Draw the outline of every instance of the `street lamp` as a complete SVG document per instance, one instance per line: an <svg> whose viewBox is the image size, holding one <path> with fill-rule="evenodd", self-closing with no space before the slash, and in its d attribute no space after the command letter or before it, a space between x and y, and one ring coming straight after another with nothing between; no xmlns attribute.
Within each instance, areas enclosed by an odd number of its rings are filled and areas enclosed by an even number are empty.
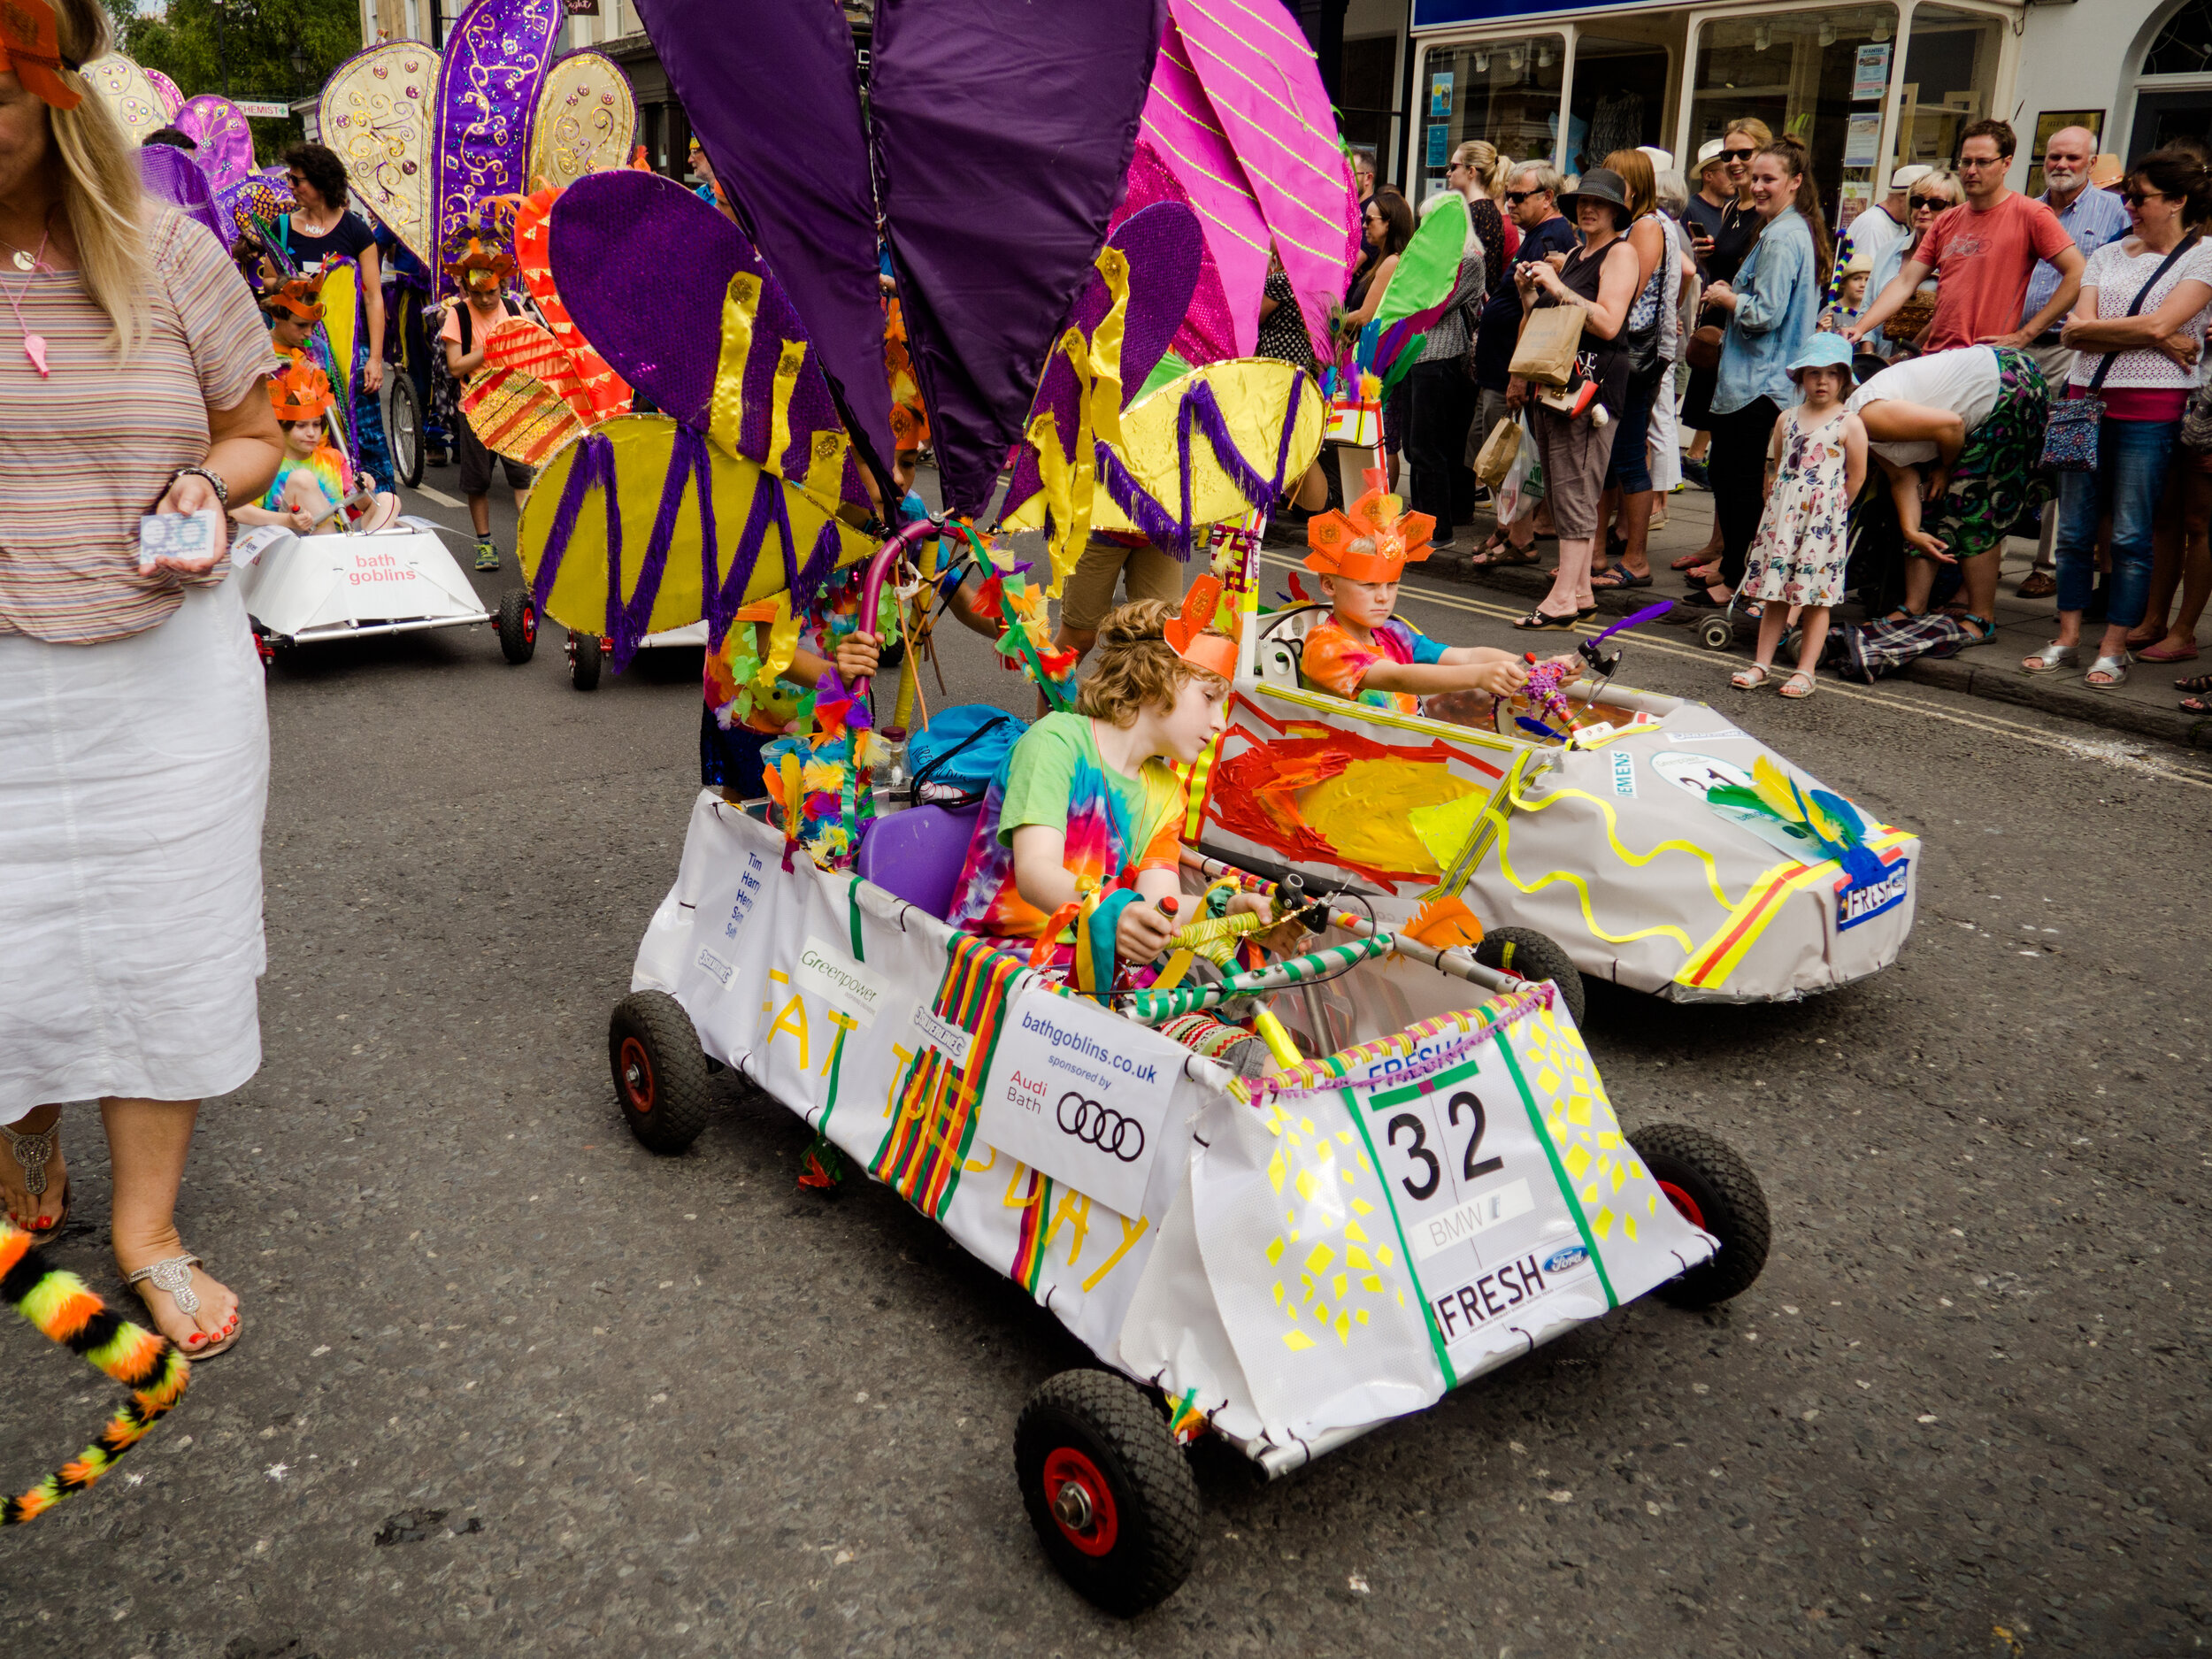
<svg viewBox="0 0 2212 1659"><path fill-rule="evenodd" d="M288 59L295 76L294 85L296 92L303 92L309 70L309 60L303 46L296 43Z"/></svg>

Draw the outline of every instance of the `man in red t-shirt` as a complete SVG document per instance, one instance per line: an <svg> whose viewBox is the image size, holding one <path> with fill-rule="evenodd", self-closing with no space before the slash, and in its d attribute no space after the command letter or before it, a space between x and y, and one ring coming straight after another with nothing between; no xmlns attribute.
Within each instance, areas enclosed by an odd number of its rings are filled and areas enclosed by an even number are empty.
<svg viewBox="0 0 2212 1659"><path fill-rule="evenodd" d="M1898 273L1845 334L1855 342L1882 325L1932 272L1938 279L1936 311L1916 345L1924 353L1982 343L2019 349L2071 312L2086 262L2052 210L2041 201L2008 191L2004 181L2015 151L2015 134L2007 122L1983 119L1966 127L1958 164L1968 202L1939 216ZM2062 279L2047 306L2023 322L2022 314L2028 284L2039 260L2054 263Z"/></svg>

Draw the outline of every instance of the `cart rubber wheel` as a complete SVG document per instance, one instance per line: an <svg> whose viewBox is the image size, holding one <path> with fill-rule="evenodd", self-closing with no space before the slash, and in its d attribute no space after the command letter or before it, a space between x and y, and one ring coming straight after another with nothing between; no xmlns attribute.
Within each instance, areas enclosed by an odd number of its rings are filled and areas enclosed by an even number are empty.
<svg viewBox="0 0 2212 1659"><path fill-rule="evenodd" d="M1584 1023L1586 1002L1582 977L1561 946L1548 935L1530 928L1507 927L1487 931L1474 952L1478 962L1487 967L1513 973L1530 981L1550 979L1556 985L1578 1028Z"/></svg>
<svg viewBox="0 0 2212 1659"><path fill-rule="evenodd" d="M518 665L529 662L534 657L537 634L537 612L529 588L514 587L502 595L495 625L503 654L509 664Z"/></svg>
<svg viewBox="0 0 2212 1659"><path fill-rule="evenodd" d="M705 1127L710 1113L710 1088L705 1058L689 1017L673 997L660 990L634 993L617 1005L609 1025L609 1054L614 1088L628 1126L640 1143L657 1154L675 1155L686 1150Z"/></svg>
<svg viewBox="0 0 2212 1659"><path fill-rule="evenodd" d="M1672 1305L1694 1309L1711 1307L1737 1296L1754 1284L1765 1265L1770 1244L1770 1217L1761 1185L1747 1162L1724 1141L1701 1128L1678 1124L1659 1124L1635 1130L1627 1138L1663 1191L1684 1218L1720 1240L1717 1257L1657 1288L1654 1294Z"/></svg>
<svg viewBox="0 0 2212 1659"><path fill-rule="evenodd" d="M1709 650L1725 651L1732 647L1734 636L1733 626L1725 616L1708 616L1701 624L1699 633L1701 644Z"/></svg>
<svg viewBox="0 0 2212 1659"><path fill-rule="evenodd" d="M603 643L598 635L587 633L572 633L570 637L571 676L572 684L578 691L591 692L597 688L601 679L603 656Z"/></svg>
<svg viewBox="0 0 2212 1659"><path fill-rule="evenodd" d="M419 486L422 475L425 452L423 411L419 393L403 367L390 374L391 387L387 406L386 435L395 470L400 482L411 488Z"/></svg>
<svg viewBox="0 0 2212 1659"><path fill-rule="evenodd" d="M1028 1516L1056 1571L1079 1593L1108 1613L1129 1617L1160 1604L1179 1587L1194 1566L1200 1516L1198 1490L1182 1453L1156 1404L1134 1384L1114 1373L1082 1369L1052 1376L1030 1397L1015 1430L1017 1473Z"/></svg>

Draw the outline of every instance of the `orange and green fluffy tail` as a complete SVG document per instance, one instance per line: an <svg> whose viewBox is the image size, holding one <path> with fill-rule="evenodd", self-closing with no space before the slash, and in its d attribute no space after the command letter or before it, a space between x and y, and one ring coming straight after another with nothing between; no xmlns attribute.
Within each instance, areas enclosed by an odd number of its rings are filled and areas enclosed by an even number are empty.
<svg viewBox="0 0 2212 1659"><path fill-rule="evenodd" d="M114 1314L75 1274L52 1268L25 1233L0 1220L0 1298L43 1333L133 1390L132 1399L111 1419L96 1442L19 1498L0 1500L0 1526L28 1522L76 1493L89 1487L182 1398L188 1384L189 1364L169 1340Z"/></svg>

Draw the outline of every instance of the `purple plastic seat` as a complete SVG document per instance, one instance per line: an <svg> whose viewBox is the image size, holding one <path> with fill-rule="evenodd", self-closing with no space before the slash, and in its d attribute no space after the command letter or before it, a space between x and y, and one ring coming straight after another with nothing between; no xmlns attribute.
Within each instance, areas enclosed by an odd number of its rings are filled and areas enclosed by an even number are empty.
<svg viewBox="0 0 2212 1659"><path fill-rule="evenodd" d="M979 803L954 810L933 804L918 805L881 817L868 826L854 866L858 875L942 921L956 896L956 885L981 808Z"/></svg>

